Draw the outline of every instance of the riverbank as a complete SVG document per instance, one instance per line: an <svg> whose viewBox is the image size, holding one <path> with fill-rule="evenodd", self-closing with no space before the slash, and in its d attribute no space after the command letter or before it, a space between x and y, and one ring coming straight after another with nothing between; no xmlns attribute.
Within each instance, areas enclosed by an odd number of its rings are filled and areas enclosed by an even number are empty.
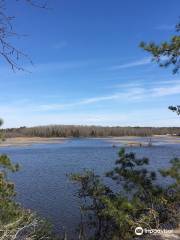
<svg viewBox="0 0 180 240"><path fill-rule="evenodd" d="M68 139L66 138L46 138L42 137L44 138L38 137L15 137L13 138L8 138L3 141L1 141L0 146L0 147L17 146L25 146L34 144L55 143L61 143L61 144L65 142Z"/></svg>
<svg viewBox="0 0 180 240"><path fill-rule="evenodd" d="M113 146L115 147L119 145L130 146L140 146L138 147L146 146L150 146L158 143L173 144L180 144L180 137L163 135L155 135L151 137L145 137L129 136L117 137L113 137L93 138L103 140L109 142ZM66 141L70 140L71 139L76 139L74 138L57 138L59 137L54 138L48 137L50 138L44 137L13 137L11 138L6 138L5 141L1 141L0 146L0 147L17 146L25 146L35 144L43 144L58 143L62 144Z"/></svg>
<svg viewBox="0 0 180 240"><path fill-rule="evenodd" d="M132 136L134 137L129 136L125 137L113 137L109 139L106 140L110 142L114 146L119 145L132 146L140 146L138 147L147 146L151 146L159 144L180 144L180 137L167 135L155 135L151 137L140 137Z"/></svg>

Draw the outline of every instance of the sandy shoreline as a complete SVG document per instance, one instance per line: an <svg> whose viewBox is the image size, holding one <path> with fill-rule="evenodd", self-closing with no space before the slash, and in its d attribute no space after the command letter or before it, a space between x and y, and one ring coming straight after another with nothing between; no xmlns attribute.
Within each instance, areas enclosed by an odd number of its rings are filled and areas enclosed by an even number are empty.
<svg viewBox="0 0 180 240"><path fill-rule="evenodd" d="M4 141L1 141L0 143L0 147L17 146L23 146L30 145L38 143L42 144L45 143L61 143L61 144L65 142L68 139L66 138L46 138L42 137L44 138L38 137L15 137L13 138L8 138Z"/></svg>
<svg viewBox="0 0 180 240"><path fill-rule="evenodd" d="M172 144L179 143L180 145L180 137L163 135L155 135L151 137L126 136L118 137L104 137L100 138L98 137L93 139L98 139L107 141L111 143L112 145L121 144L129 146L144 146L148 145L150 141L158 140L160 142L168 143ZM57 138L33 137L16 137L12 138L8 138L4 141L0 141L0 147L17 146L25 146L35 144L43 144L48 143L46 144L54 143L58 143L63 144L63 143L72 138L61 138L55 137ZM92 139L94 138L90 138L88 139Z"/></svg>
<svg viewBox="0 0 180 240"><path fill-rule="evenodd" d="M157 144L157 142L167 144L180 144L180 137L176 136L162 135L153 135L155 136L147 137L139 137L135 136L119 137L114 137L110 139L107 140L113 144L113 145L120 144L127 146L149 146L154 145L155 141Z"/></svg>

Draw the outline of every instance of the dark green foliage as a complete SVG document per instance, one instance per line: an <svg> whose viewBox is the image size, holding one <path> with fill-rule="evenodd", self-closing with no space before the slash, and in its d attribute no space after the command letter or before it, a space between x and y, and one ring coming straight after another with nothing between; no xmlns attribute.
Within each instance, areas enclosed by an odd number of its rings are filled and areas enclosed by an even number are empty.
<svg viewBox="0 0 180 240"><path fill-rule="evenodd" d="M141 42L140 47L149 52L152 54L153 58L152 60L157 62L158 63L160 67L167 67L171 65L173 65L173 73L177 73L180 67L180 36L177 34L178 35L174 35L169 42L165 41L160 44L159 45L153 42L146 44L148 43ZM180 31L180 23L178 23L176 27L176 29L177 33Z"/></svg>
<svg viewBox="0 0 180 240"><path fill-rule="evenodd" d="M179 105L177 106L169 106L169 108L171 111L176 112L179 116L180 114L180 106Z"/></svg>
<svg viewBox="0 0 180 240"><path fill-rule="evenodd" d="M0 239L6 240L19 239L39 240L39 239L43 240L47 239L52 240L58 239L53 234L51 230L51 226L43 219L41 219L29 210L23 209L19 204L15 202L14 198L16 194L15 189L15 184L8 179L8 172L15 172L19 170L19 164L13 164L9 158L5 155L0 155Z"/></svg>
<svg viewBox="0 0 180 240"><path fill-rule="evenodd" d="M169 42L166 41L160 44L159 45L153 42L147 44L147 43L142 42L140 43L140 47L144 49L146 51L152 54L153 57L152 60L157 62L158 63L160 67L165 67L172 66L173 68L173 74L177 73L180 67L180 37L178 34L180 31L180 22L176 25L176 29L177 35L174 35ZM178 105L176 106L169 106L169 109L175 112L179 115L180 115L180 106Z"/></svg>
<svg viewBox="0 0 180 240"><path fill-rule="evenodd" d="M112 171L107 173L106 176L111 178L117 185L114 190L104 184L101 178L92 171L86 171L82 174L75 174L71 175L71 179L79 184L78 196L81 200L81 206L82 220L80 225L80 229L83 229L82 239L104 240L105 239L130 240L135 237L134 232L135 227L139 226L150 229L158 229L163 228L168 225L172 228L177 226L179 215L179 204L180 200L179 195L179 183L180 159L172 159L170 169L160 171L163 177L169 177L173 178L173 183L164 187L158 184L156 180L156 172L150 171L148 169L148 158L136 158L135 153L126 153L124 149L121 149L119 153L119 158L116 162L116 166Z"/></svg>
<svg viewBox="0 0 180 240"><path fill-rule="evenodd" d="M9 156L4 155L0 155L0 224L7 223L11 220L15 218L19 215L19 209L17 205L13 200L15 193L14 184L10 181L7 178L8 171L9 172L14 172L18 171L19 167L18 164L13 164L8 157ZM2 124L2 121L0 121L0 124Z"/></svg>
<svg viewBox="0 0 180 240"><path fill-rule="evenodd" d="M111 172L107 173L106 175L119 182L122 182L123 188L128 190L131 189L136 190L134 189L140 185L144 185L144 187L149 187L149 184L151 184L151 181L155 179L156 176L154 172L148 172L145 168L141 168L139 169L135 167L146 165L148 164L148 160L147 158L137 159L136 158L134 153L125 153L125 149L122 148L119 152L119 158L116 162L117 167Z"/></svg>
<svg viewBox="0 0 180 240"><path fill-rule="evenodd" d="M74 182L78 183L80 187L77 193L77 195L82 201L82 203L80 207L82 216L82 218L81 222L79 226L79 231L81 234L81 238L79 239L103 239L101 238L107 239L104 233L104 228L108 231L110 231L108 223L106 220L106 216L103 213L104 208L105 210L105 206L102 200L104 198L103 197L111 195L111 191L108 187L103 184L99 176L94 173L93 171L89 171L85 170L82 174L72 174L70 175L70 179ZM88 234L88 238L85 238L86 234L85 230L87 230ZM90 234L91 231L93 231L93 235Z"/></svg>
<svg viewBox="0 0 180 240"><path fill-rule="evenodd" d="M172 164L171 168L170 168L166 170L160 170L160 172L163 177L167 177L168 176L175 179L177 181L175 182L177 185L178 187L180 183L180 162L178 158L175 158L169 162Z"/></svg>

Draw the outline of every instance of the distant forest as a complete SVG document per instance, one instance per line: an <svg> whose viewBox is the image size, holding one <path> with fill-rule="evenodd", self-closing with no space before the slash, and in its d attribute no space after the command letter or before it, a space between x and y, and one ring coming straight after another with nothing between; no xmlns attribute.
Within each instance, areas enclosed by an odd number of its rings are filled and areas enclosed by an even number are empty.
<svg viewBox="0 0 180 240"><path fill-rule="evenodd" d="M16 128L2 129L0 133L6 138L9 137L108 137L115 136L113 137L124 136L141 136L164 135L168 135L166 134L180 136L180 127L117 127L113 127L91 126L85 126L63 125L48 125L50 126L46 126L28 127L30 128L24 127Z"/></svg>

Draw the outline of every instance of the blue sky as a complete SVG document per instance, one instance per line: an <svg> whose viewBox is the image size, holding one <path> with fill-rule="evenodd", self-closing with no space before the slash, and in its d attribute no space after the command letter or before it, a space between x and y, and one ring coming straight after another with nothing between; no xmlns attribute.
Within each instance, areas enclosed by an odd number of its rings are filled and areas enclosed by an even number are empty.
<svg viewBox="0 0 180 240"><path fill-rule="evenodd" d="M19 32L28 36L12 40L14 44L28 54L35 64L31 66L26 60L23 66L31 72L12 72L1 58L0 63L0 115L4 120L4 127L12 127L54 124L65 124L139 126L180 126L180 121L178 116L167 109L168 105L179 104L180 96L180 79L178 74L172 75L171 69L161 69L150 61L150 56L138 47L140 40L149 41L153 40L159 43L165 39L169 39L174 32L174 26L178 21L180 5L179 0L153 0L149 1L139 0L120 0L93 0L89 1L79 0L69 0L63 1L53 0L49 2L50 10L42 10L30 7L22 3L11 3L7 8L10 14L17 16L13 27Z"/></svg>

